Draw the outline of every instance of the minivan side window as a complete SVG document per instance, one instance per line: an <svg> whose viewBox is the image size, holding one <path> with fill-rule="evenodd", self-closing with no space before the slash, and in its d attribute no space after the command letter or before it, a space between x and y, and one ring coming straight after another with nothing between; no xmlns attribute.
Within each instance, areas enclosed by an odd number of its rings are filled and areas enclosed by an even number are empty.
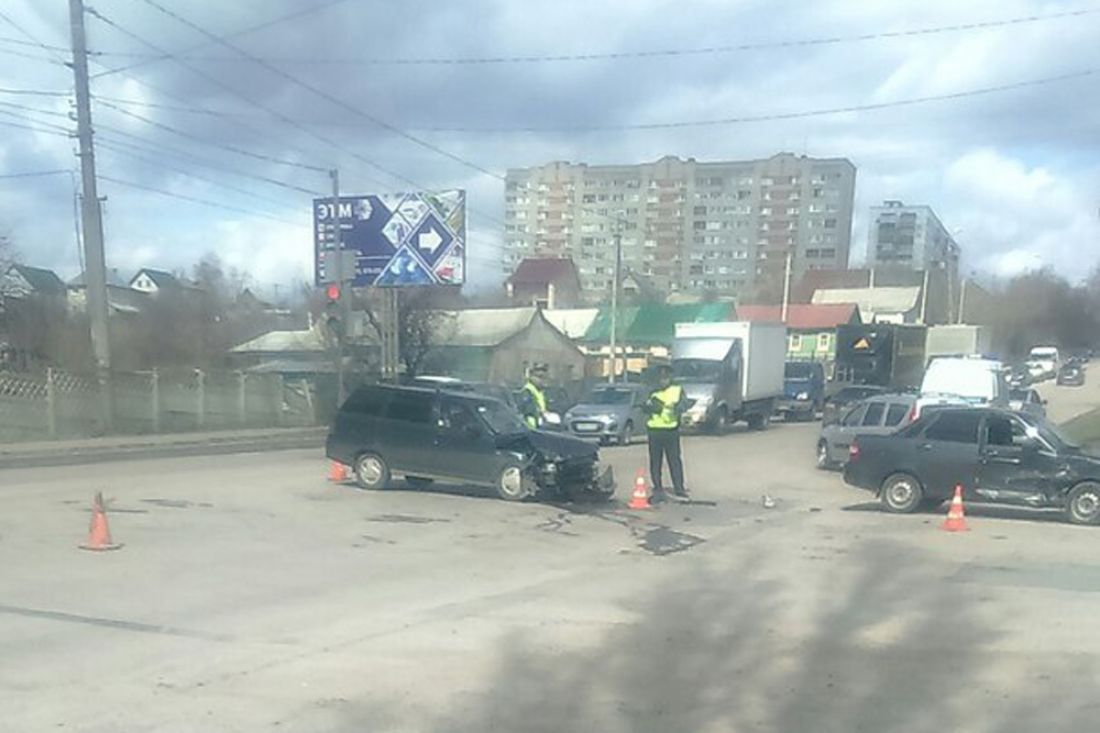
<svg viewBox="0 0 1100 733"><path fill-rule="evenodd" d="M893 427L899 425L910 411L910 407L904 403L891 403L887 411L885 425L889 427Z"/></svg>
<svg viewBox="0 0 1100 733"><path fill-rule="evenodd" d="M385 410L385 416L389 419L422 424L426 424L432 422L432 405L433 395L428 393L406 392L394 392Z"/></svg>
<svg viewBox="0 0 1100 733"><path fill-rule="evenodd" d="M343 410L357 415L375 417L381 415L388 396L387 391L371 388L357 390L350 396L343 406Z"/></svg>
<svg viewBox="0 0 1100 733"><path fill-rule="evenodd" d="M938 418L925 432L925 439L936 441L970 444L977 444L979 427L982 415L978 412L943 411Z"/></svg>
<svg viewBox="0 0 1100 733"><path fill-rule="evenodd" d="M885 410L886 404L882 402L869 402L866 413L862 421L862 426L869 427L879 426L881 422Z"/></svg>

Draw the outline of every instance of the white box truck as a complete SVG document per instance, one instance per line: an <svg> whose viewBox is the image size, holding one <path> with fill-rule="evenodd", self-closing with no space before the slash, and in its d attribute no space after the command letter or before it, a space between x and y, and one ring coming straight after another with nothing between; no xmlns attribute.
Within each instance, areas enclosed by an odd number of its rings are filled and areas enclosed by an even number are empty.
<svg viewBox="0 0 1100 733"><path fill-rule="evenodd" d="M978 356L989 356L992 352L992 330L985 326L960 324L931 326L926 330L925 355L926 363L930 363L936 357Z"/></svg>
<svg viewBox="0 0 1100 733"><path fill-rule="evenodd" d="M685 429L702 429L721 434L733 423L744 420L751 429L765 429L784 390L784 371L787 349L786 327L778 323L737 322L676 323L671 355L673 375L694 404L683 414L682 424Z"/></svg>

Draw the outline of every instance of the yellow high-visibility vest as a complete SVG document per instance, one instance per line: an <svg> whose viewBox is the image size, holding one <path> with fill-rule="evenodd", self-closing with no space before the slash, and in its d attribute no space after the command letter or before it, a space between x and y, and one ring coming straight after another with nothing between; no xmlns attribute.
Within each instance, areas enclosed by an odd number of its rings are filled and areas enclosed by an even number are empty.
<svg viewBox="0 0 1100 733"><path fill-rule="evenodd" d="M678 385L671 385L663 390L654 391L650 396L651 400L656 399L662 406L661 410L649 416L646 426L656 429L674 429L679 427L680 418L675 408L682 399L682 387Z"/></svg>
<svg viewBox="0 0 1100 733"><path fill-rule="evenodd" d="M523 389L530 394L534 402L539 413L537 417L528 415L524 417L528 425L533 429L538 428L538 418L547 412L547 399L544 392L530 381L524 385Z"/></svg>

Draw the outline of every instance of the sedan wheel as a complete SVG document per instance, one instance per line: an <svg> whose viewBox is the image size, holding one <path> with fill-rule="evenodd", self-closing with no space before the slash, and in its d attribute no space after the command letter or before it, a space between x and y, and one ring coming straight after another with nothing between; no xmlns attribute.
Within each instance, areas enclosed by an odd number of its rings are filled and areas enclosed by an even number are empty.
<svg viewBox="0 0 1100 733"><path fill-rule="evenodd" d="M390 471L384 459L379 455L372 453L366 453L361 455L356 459L354 468L357 481L362 488L369 489L383 489L387 487L390 481Z"/></svg>
<svg viewBox="0 0 1100 733"><path fill-rule="evenodd" d="M528 480L524 475L522 468L516 465L509 465L502 470L497 480L497 492L499 497L507 501L521 501L527 498L531 492Z"/></svg>
<svg viewBox="0 0 1100 733"><path fill-rule="evenodd" d="M906 474L894 474L886 479L881 489L881 501L885 509L892 513L910 513L916 510L923 498L923 489L918 481L913 476Z"/></svg>
<svg viewBox="0 0 1100 733"><path fill-rule="evenodd" d="M1075 487L1068 495L1065 511L1069 521L1076 524L1093 525L1100 523L1100 483L1086 482Z"/></svg>

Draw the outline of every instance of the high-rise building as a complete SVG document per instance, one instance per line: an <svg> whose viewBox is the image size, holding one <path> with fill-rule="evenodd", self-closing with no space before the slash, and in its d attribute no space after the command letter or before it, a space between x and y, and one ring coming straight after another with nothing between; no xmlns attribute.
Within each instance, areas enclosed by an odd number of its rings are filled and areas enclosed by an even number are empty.
<svg viewBox="0 0 1100 733"><path fill-rule="evenodd" d="M665 292L714 293L750 296L762 289L780 291L788 253L791 257L792 281L810 269L847 267L850 245L855 168L847 158L818 159L784 153L763 160L706 162L668 156L647 164L595 166L557 162L538 167L508 170L505 190L504 273L511 273L517 263L530 256L570 256L576 262L584 291L592 299L610 292L614 263L614 233L621 234L624 271L640 273Z"/></svg>
<svg viewBox="0 0 1100 733"><path fill-rule="evenodd" d="M867 262L869 266L880 267L899 266L916 270L943 269L953 276L957 273L960 254L959 246L932 209L925 205L908 205L896 200L887 200L880 206L872 207Z"/></svg>

